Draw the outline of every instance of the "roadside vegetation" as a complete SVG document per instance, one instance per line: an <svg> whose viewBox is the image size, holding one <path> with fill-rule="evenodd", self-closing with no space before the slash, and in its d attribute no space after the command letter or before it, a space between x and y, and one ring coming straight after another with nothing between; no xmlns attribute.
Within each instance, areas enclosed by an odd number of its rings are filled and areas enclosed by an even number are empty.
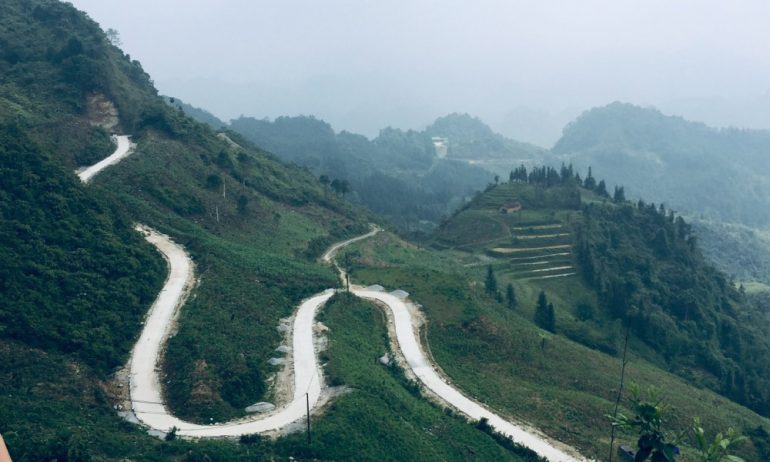
<svg viewBox="0 0 770 462"><path fill-rule="evenodd" d="M721 276L704 262L685 222L647 204L633 204L611 198L609 193L585 189L585 180L562 182L557 171L550 194L546 183L516 181L491 187L444 224L436 233L432 245L441 250L420 248L386 233L352 246L352 280L365 284L380 284L389 289L404 289L422 306L429 320L424 341L439 364L459 387L502 412L532 422L552 437L574 445L590 456L605 457L609 448L609 422L606 417L613 407L620 371L620 358L626 323L631 324L630 357L626 380L657 386L671 406L673 429L684 429L694 416L700 416L707 433L734 427L750 438L735 449L749 461L768 458L768 420L712 391L734 398L718 379L718 360L705 359L709 353L731 365L745 360L741 369L755 373L763 368L750 366L752 359L767 357L758 351L741 359L732 355L730 341L752 342L764 321ZM644 267L651 273L633 294L634 306L646 306L646 318L625 317L612 310L625 306L609 296L610 282L595 285L589 274L643 281ZM573 265L577 274L546 279L518 277L519 256L534 256L536 261L565 260L556 267ZM541 235L556 224L570 232L563 240L566 256L546 257L522 236ZM711 322L740 328L730 335L706 340L701 332ZM673 274L703 280L686 292L674 290ZM699 316L677 311L684 295L698 298ZM516 198L524 208L515 214L501 214L500 206ZM579 192L580 202L567 208L562 198L572 197ZM583 260L588 253L597 261L592 274ZM666 346L676 342L706 342L666 350ZM658 228L672 235L662 248ZM694 460L693 451L685 445L682 460ZM517 303L508 304L507 287L510 283ZM644 324L665 319L671 325ZM532 206L529 197L537 197L540 202ZM549 321L548 308L553 306L553 316ZM501 247L517 252L500 252Z"/></svg>
<svg viewBox="0 0 770 462"><path fill-rule="evenodd" d="M331 299L319 314L319 320L329 327L329 349L321 354L328 361L324 367L327 379L333 385L348 387L348 391L334 400L325 411L322 418L313 418L312 445L307 447L305 434L298 433L277 442L277 448L303 447L294 452L304 459L392 461L413 460L505 460L522 461L531 460L522 457L500 445L486 433L476 428L460 416L456 416L425 399L419 391L419 386L408 380L398 366L381 364L377 359L389 352L385 314L381 308L343 292Z"/></svg>
<svg viewBox="0 0 770 462"><path fill-rule="evenodd" d="M15 460L250 460L263 458L522 460L527 455L495 440L483 423L474 426L424 400L398 370L375 362L388 349L382 312L353 298L337 297L324 316L331 329L326 369L330 383L351 387L313 422L315 443L308 447L299 433L275 441L247 436L239 441L161 441L117 416L116 396L126 389L113 379L140 330L142 318L166 275L163 260L132 228L139 221L168 234L192 254L199 280L166 350L164 385L174 414L204 423L242 416L246 405L272 399L270 359L283 339L277 327L303 297L339 283L332 269L315 261L329 243L364 232L377 217L344 201L370 195L372 207L412 230L423 229L420 220L438 221L488 174L454 161L436 163L425 133L386 130L373 142L349 134L325 133L337 144L310 157L324 161L313 170L284 164L234 132L227 140L161 99L140 64L114 46L98 25L68 4L52 0L8 0L0 17L0 164L4 187L0 194L0 287L0 428ZM768 415L768 353L763 329L766 322L723 277L704 262L686 223L654 206L626 203L620 190L610 194L604 183L564 169L514 170L507 182L492 185L462 208L419 248L387 233L357 244L342 257L354 281L407 290L426 312L425 345L457 386L503 413L532 422L554 438L573 444L589 455L603 456L609 444L608 412L616 395L619 346L627 325L632 331L629 380L659 385L671 407L674 428L684 428L693 416L700 416L707 433L732 426L749 438L734 449L748 460L770 460L768 420L713 391ZM348 148L364 152L373 143L383 152L399 152L395 170L385 175L372 169L362 184L346 189L331 160ZM109 101L117 112L112 130L132 135L136 153L83 186L72 171L111 152L110 132L93 101ZM414 188L392 196L414 178L404 174L416 163L426 172ZM527 148L492 137L485 140L500 149ZM523 210L502 214L500 208L516 199ZM445 186L470 171L471 179L454 189ZM442 121L461 133L465 124ZM693 448L683 447L684 461L693 454Z"/></svg>

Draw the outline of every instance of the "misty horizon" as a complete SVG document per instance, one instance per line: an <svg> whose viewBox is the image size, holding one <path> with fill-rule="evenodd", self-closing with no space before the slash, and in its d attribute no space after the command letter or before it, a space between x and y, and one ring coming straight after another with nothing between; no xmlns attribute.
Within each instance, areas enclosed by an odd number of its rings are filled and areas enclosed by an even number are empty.
<svg viewBox="0 0 770 462"><path fill-rule="evenodd" d="M770 9L764 2L742 2L739 8L717 2L646 2L642 7L629 2L594 1L578 5L550 3L535 5L488 1L470 7L458 2L416 2L398 6L368 2L338 2L320 5L302 0L270 5L268 9L244 0L217 5L208 2L121 3L80 0L72 2L106 28L119 30L123 50L141 62L161 92L209 111L226 121L242 116L274 119L280 116L311 115L329 122L336 129L374 136L384 127L421 129L440 116L455 112L475 115L506 136L550 148L565 125L585 110L620 100L718 127L770 128L770 35L762 23Z"/></svg>

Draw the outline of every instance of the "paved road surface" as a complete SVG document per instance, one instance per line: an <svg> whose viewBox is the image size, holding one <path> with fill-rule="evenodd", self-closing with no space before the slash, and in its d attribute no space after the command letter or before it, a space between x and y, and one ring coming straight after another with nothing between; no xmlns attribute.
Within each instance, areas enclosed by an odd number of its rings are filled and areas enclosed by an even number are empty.
<svg viewBox="0 0 770 462"><path fill-rule="evenodd" d="M131 405L135 416L144 424L153 429L165 432L177 427L177 435L196 438L237 436L279 430L306 417L306 399L313 409L317 403L321 392L319 377L321 373L314 349L313 326L316 312L335 292L329 289L303 301L298 308L293 325L294 392L292 401L274 412L222 424L202 425L184 421L172 415L164 405L159 377L159 363L163 348L179 311L194 283L194 266L190 257L183 248L166 236L139 224L136 229L163 254L169 265L169 275L160 293L150 309L143 329L129 359ZM409 366L421 382L440 398L472 419L486 418L493 427L553 462L575 462L584 460L574 450L549 440L536 432L510 422L469 398L442 379L422 350L409 310L403 300L385 292L353 287L354 295L384 303L392 311L398 345ZM131 153L131 145L128 136L117 136L117 150L111 155L77 174L85 184L106 167L117 163ZM369 233L335 244L322 257L322 261L333 263L334 256L343 247L376 234L381 230L374 226ZM338 267L343 284L345 280L344 270Z"/></svg>
<svg viewBox="0 0 770 462"><path fill-rule="evenodd" d="M89 183L93 177L107 167L115 164L119 162L130 154L133 149L128 136L124 135L116 136L117 146L115 152L97 163L82 170L77 173L83 183Z"/></svg>

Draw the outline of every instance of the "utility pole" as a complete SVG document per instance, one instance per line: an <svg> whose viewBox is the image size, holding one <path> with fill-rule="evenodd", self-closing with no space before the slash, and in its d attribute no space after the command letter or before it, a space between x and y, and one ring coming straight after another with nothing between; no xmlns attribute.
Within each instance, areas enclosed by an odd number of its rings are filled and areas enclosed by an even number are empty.
<svg viewBox="0 0 770 462"><path fill-rule="evenodd" d="M216 220L218 224L219 222L219 217L218 206L215 206Z"/></svg>
<svg viewBox="0 0 770 462"><path fill-rule="evenodd" d="M306 399L307 421L307 443L309 447L311 444L311 425L309 409L309 393L306 393Z"/></svg>
<svg viewBox="0 0 770 462"><path fill-rule="evenodd" d="M224 180L223 183L223 190L222 195L223 193L223 198L226 198L226 180Z"/></svg>
<svg viewBox="0 0 770 462"><path fill-rule="evenodd" d="M620 384L615 404L613 415L614 420L617 416L619 402L621 398L624 384L625 370L628 362L627 357L627 350L630 328L630 323L626 319L626 326L622 364ZM615 434L616 427L613 421L610 445L609 461L613 462L613 454Z"/></svg>

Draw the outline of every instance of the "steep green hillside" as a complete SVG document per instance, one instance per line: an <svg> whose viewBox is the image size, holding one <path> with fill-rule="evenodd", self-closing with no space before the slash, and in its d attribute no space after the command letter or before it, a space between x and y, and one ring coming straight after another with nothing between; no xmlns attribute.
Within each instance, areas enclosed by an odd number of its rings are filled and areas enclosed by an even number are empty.
<svg viewBox="0 0 770 462"><path fill-rule="evenodd" d="M395 371L382 369L361 377L369 352L385 346L381 334L362 323L372 321L355 306L356 319L330 314L330 324L347 329L328 353L336 379L364 391L345 395L318 428L320 444L308 449L297 435L273 441L255 437L233 441L163 442L117 416L114 406L126 387L113 379L141 328L141 320L167 272L162 258L132 230L135 223L144 223L170 235L192 254L199 280L179 319L178 330L168 343L164 365L166 393L171 407L179 416L207 422L241 416L246 405L274 398L270 385L275 370L267 363L284 339L276 328L304 296L339 283L333 271L315 260L329 243L363 231L375 217L343 200L304 168L287 166L234 133L224 138L160 98L139 65L111 44L95 23L69 5L50 0L11 0L4 3L0 23L0 161L3 183L0 193L1 274L0 333L0 429L15 460L252 460L312 456L324 459L356 459L367 453L373 460L384 444L405 457L445 459L447 455L518 460L486 435L411 393L412 387ZM102 158L114 149L108 137L113 132L130 134L137 147L131 156L101 173L85 187L72 170ZM439 423L434 437L426 439L422 431L426 422ZM371 407L374 412L361 413L361 399L391 405ZM401 417L387 426L387 433L367 431L391 420L396 411ZM365 342L371 349L349 350L347 342ZM349 444L337 440L339 431L357 438Z"/></svg>
<svg viewBox="0 0 770 462"><path fill-rule="evenodd" d="M738 235L736 229L729 230L730 224L753 227L759 232L769 224L770 168L767 157L770 152L770 132L758 130L717 129L676 117L666 116L654 109L637 107L629 104L615 103L586 112L565 128L562 137L549 155L552 163L571 162L583 168L593 165L604 175L626 185L629 197L642 197L668 206L698 219L696 228L703 240L704 250L717 266L728 271L743 281L758 281L766 284L770 279L768 272L752 270L759 264L750 262L748 269L737 261L754 260L756 244L763 250L765 246L756 240L747 242Z"/></svg>
<svg viewBox="0 0 770 462"><path fill-rule="evenodd" d="M4 3L0 31L0 120L7 122L13 121L26 127L29 136L47 151L52 152L68 166L86 165L111 151L104 139L104 130L87 122L101 122L104 126L112 123L105 117L108 101L120 112L119 120L114 121L117 130L133 133L143 128L161 111L162 103L155 96L156 92L140 64L110 44L96 24L68 5L53 1L10 1Z"/></svg>
<svg viewBox="0 0 770 462"><path fill-rule="evenodd" d="M674 426L685 425L692 416L701 415L714 429L737 425L754 438L754 445L742 448L750 460L765 460L767 420L735 403L741 403L767 416L767 391L769 348L764 336L768 319L727 283L725 277L705 262L686 222L646 203L617 202L579 186L576 176L563 177L551 169L539 170L525 182L517 181L489 188L439 228L432 244L441 251L418 249L386 235L349 251L354 262L352 277L366 284L379 283L390 289L404 289L423 307L429 320L426 341L433 355L456 384L499 409L535 422L548 433L583 448L586 453L605 456L609 429L603 416L611 411L619 376L626 324L630 329L631 371L627 380L660 387L675 416ZM545 305L552 305L555 321L549 325L536 305L541 291L545 296ZM501 207L516 201L522 208L518 212L502 213ZM735 401L714 394L709 388Z"/></svg>
<svg viewBox="0 0 770 462"><path fill-rule="evenodd" d="M31 142L19 127L0 125L0 175L3 179L3 188L0 194L0 231L2 246L0 250L0 286L3 295L0 300L0 331L5 339L11 339L33 347L71 354L91 367L105 372L119 365L131 344L148 305L153 300L165 276L162 260L132 229L130 218L107 201L89 194L80 186L79 180Z"/></svg>
<svg viewBox="0 0 770 462"><path fill-rule="evenodd" d="M715 129L677 117L666 116L653 109L645 109L626 104L614 103L586 112L565 128L563 136L553 148L553 154L560 160L569 161L582 167L590 165L601 166L601 172L625 185L632 196L640 196L656 202L664 202L674 208L700 213L724 221L737 222L749 225L765 225L770 223L768 200L770 188L770 163L766 162L770 149L770 132L764 131L729 129Z"/></svg>
<svg viewBox="0 0 770 462"><path fill-rule="evenodd" d="M168 345L167 381L170 403L182 415L196 419L225 418L243 414L243 406L271 397L267 380L273 372L267 362L282 339L275 327L305 295L338 283L334 273L314 260L329 242L360 232L374 218L349 206L304 170L287 166L235 136L236 146L163 102L138 64L109 43L96 24L67 4L46 0L5 2L0 20L0 148L3 184L1 200L2 225L3 299L0 311L2 365L0 428L17 460L48 460L65 453L123 459L166 460L164 445L119 419L112 407L117 389L110 376L123 362L141 327L140 322L167 272L161 257L132 230L138 221L165 231L192 253L201 279L179 322L179 331ZM72 171L76 166L91 163L113 151L108 132L129 133L138 147L128 159L98 175L91 186L83 186ZM237 455L244 450L217 443L214 453ZM188 449L171 451L180 458Z"/></svg>
<svg viewBox="0 0 770 462"><path fill-rule="evenodd" d="M330 328L330 347L323 355L329 360L325 368L332 385L353 387L334 402L326 415L315 424L313 444L302 452L302 457L331 460L403 461L408 460L505 460L522 461L529 460L500 446L485 433L439 409L421 396L416 385L408 380L396 365L385 366L375 360L390 350L386 330L386 319L381 308L346 294L340 294L331 300L319 319ZM304 435L295 435L282 442L278 446L303 445ZM377 435L376 444L370 442L372 433ZM344 444L340 440L340 435L344 435Z"/></svg>
<svg viewBox="0 0 770 462"><path fill-rule="evenodd" d="M514 279L551 279L561 282L580 275L586 286L597 295L598 308L606 321L626 321L641 340L656 353L645 357L701 385L710 387L766 415L770 412L770 344L763 337L764 324L756 325L759 314L753 311L727 279L704 260L690 225L663 207L644 203L614 202L578 187L576 178L553 175L559 180L551 184L530 180L528 184L517 182L500 185L479 196L440 228L436 235L437 245L484 253L495 258L493 269ZM589 329L584 343L614 352L609 332L601 341L602 322L594 322L594 329ZM520 204L522 211L501 214L500 208L513 201ZM571 336L580 342L579 332Z"/></svg>

